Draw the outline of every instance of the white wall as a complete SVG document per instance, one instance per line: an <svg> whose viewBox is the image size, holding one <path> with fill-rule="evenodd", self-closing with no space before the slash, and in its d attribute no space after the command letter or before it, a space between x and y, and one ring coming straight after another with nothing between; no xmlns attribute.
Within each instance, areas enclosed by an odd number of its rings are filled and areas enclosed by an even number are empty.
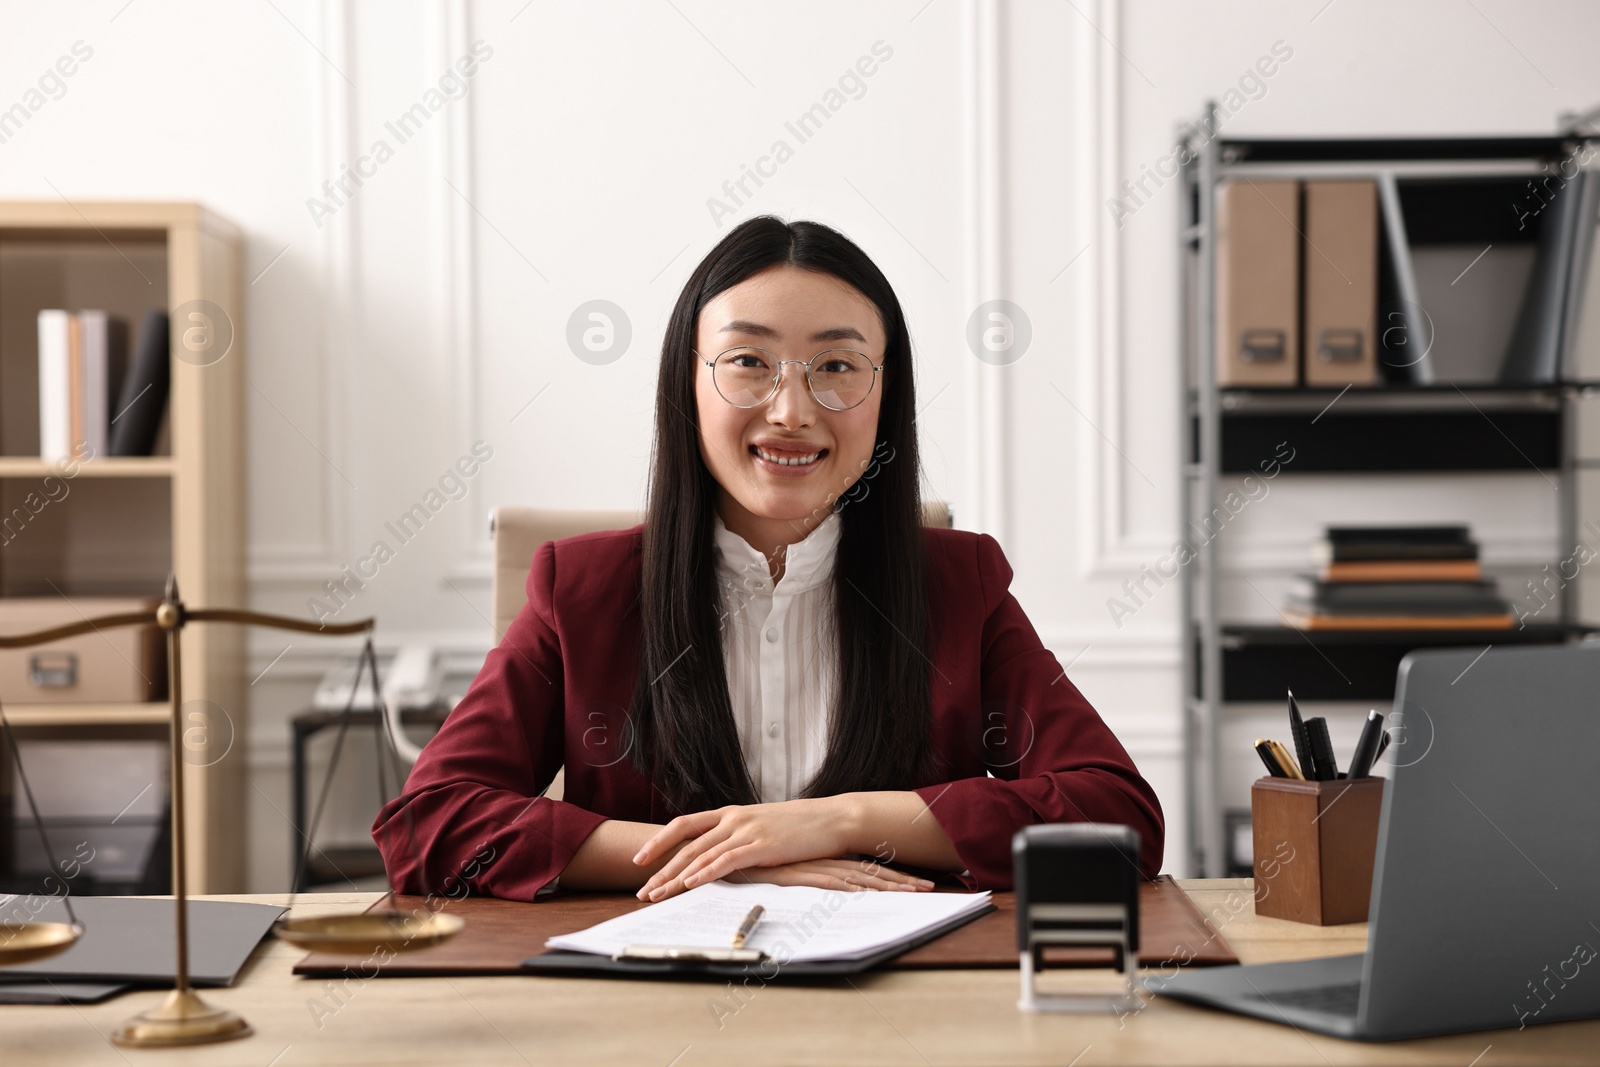
<svg viewBox="0 0 1600 1067"><path fill-rule="evenodd" d="M502 502L628 507L642 503L656 352L677 286L731 223L756 211L822 219L856 237L899 289L917 349L928 492L954 503L958 525L999 536L1017 572L1014 589L1039 631L1158 786L1173 830L1168 866L1182 865L1176 588L1169 587L1120 628L1105 608L1123 580L1170 547L1177 517L1175 182L1117 226L1105 203L1120 182L1169 152L1175 128L1282 40L1294 54L1229 124L1229 132L1293 134L1549 132L1557 112L1600 100L1600 75L1584 51L1600 20L1594 5L1416 2L1403 7L1366 0L1205 4L1111 0L758 5L692 0L587 3L276 0L271 4L103 2L48 9L12 0L0 41L0 104L8 105L80 38L95 50L67 87L0 149L0 197L201 199L245 228L251 603L306 615L308 598L382 539L397 551L340 617L377 614L385 643L427 638L470 656L488 643L488 508ZM1283 482L1238 531L1229 553L1291 573L1332 499L1346 520L1449 514L1473 520L1493 561L1544 560L1553 549L1538 486L1513 485L1514 509L1431 484L1380 498L1353 484L1320 499ZM250 739L252 889L280 889L288 877L287 716L303 704L335 645L253 636ZM963 340L969 313L997 296L1020 304L1032 322L1032 346L1010 367L981 364ZM404 546L384 529L480 439L495 453L467 490ZM578 360L565 342L569 315L593 298L619 304L633 328L627 352L604 367ZM469 81L404 143L388 128L480 40L491 50ZM893 53L805 144L786 129L880 41ZM715 218L706 203L784 139L794 153L731 217ZM342 207L318 213L307 202L383 139L393 151ZM357 838L365 822L356 796L334 832Z"/></svg>

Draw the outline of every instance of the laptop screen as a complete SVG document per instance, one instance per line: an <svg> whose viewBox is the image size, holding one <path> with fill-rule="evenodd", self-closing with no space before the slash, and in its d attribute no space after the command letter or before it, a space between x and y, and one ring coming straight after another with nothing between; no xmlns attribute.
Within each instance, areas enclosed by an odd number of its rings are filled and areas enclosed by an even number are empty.
<svg viewBox="0 0 1600 1067"><path fill-rule="evenodd" d="M1359 1022L1370 1036L1525 1025L1600 1014L1600 800L1600 643L1413 652L1401 666L1389 724L1394 738L1374 772L1388 776L1380 823Z"/></svg>

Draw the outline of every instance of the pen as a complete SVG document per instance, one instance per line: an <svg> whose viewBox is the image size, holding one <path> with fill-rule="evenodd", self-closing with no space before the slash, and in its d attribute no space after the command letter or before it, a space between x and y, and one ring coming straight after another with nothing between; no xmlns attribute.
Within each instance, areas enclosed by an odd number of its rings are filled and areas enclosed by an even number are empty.
<svg viewBox="0 0 1600 1067"><path fill-rule="evenodd" d="M752 907L740 925L732 940L732 948L743 948L748 937L755 929L764 911L764 907L758 903Z"/></svg>
<svg viewBox="0 0 1600 1067"><path fill-rule="evenodd" d="M1389 744L1391 739L1391 735L1390 730L1386 729L1382 731L1382 735L1373 759L1374 766L1382 756Z"/></svg>
<svg viewBox="0 0 1600 1067"><path fill-rule="evenodd" d="M1296 762L1285 747L1281 743L1274 740L1266 741L1278 762L1289 778L1304 780L1305 776Z"/></svg>
<svg viewBox="0 0 1600 1067"><path fill-rule="evenodd" d="M1271 743L1264 739L1257 739L1254 746L1263 763L1272 777L1288 777L1287 773L1278 762L1272 751Z"/></svg>
<svg viewBox="0 0 1600 1067"><path fill-rule="evenodd" d="M1304 725L1307 735L1314 772L1307 775L1314 780L1333 780L1339 777L1337 766L1325 718L1318 716L1304 721Z"/></svg>
<svg viewBox="0 0 1600 1067"><path fill-rule="evenodd" d="M1376 709L1371 709L1360 735L1348 771L1349 779L1368 777L1376 758L1381 736L1384 732L1382 726L1382 717Z"/></svg>
<svg viewBox="0 0 1600 1067"><path fill-rule="evenodd" d="M1315 779L1319 777L1314 755L1311 749L1309 735L1292 691L1288 691L1288 707L1291 729L1291 740L1294 746L1296 758L1303 774L1299 776L1308 779Z"/></svg>

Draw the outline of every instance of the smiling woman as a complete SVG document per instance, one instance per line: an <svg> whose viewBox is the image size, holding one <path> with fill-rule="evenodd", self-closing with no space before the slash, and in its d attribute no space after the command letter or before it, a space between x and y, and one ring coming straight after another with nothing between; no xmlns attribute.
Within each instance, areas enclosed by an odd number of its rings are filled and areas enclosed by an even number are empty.
<svg viewBox="0 0 1600 1067"><path fill-rule="evenodd" d="M927 890L942 875L976 890L1010 887L1012 834L1032 822L1126 823L1141 835L1143 873L1160 868L1164 829L1157 799L1111 731L1064 674L1008 591L1012 570L990 536L921 527L912 346L900 305L885 276L853 242L824 225L758 217L736 227L697 267L678 298L662 344L647 520L640 526L542 544L528 576L528 603L373 828L396 888L424 894L474 852L491 845L502 858L473 885L478 892L527 900L546 888L627 888L656 901L713 878L850 889ZM594 717L620 719L630 758L587 759ZM541 795L564 766L563 800Z"/></svg>

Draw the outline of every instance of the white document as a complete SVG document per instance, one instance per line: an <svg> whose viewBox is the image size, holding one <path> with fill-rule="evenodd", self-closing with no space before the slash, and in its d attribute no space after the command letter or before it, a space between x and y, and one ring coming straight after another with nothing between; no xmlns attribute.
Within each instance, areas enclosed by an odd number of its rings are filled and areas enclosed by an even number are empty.
<svg viewBox="0 0 1600 1067"><path fill-rule="evenodd" d="M726 949L752 905L761 904L766 910L744 947L762 950L779 962L860 959L960 917L983 911L989 903L989 893L949 893L868 890L848 892L807 887L718 881L695 888L664 901L577 932L547 939L546 947L613 956L631 945L681 946Z"/></svg>

